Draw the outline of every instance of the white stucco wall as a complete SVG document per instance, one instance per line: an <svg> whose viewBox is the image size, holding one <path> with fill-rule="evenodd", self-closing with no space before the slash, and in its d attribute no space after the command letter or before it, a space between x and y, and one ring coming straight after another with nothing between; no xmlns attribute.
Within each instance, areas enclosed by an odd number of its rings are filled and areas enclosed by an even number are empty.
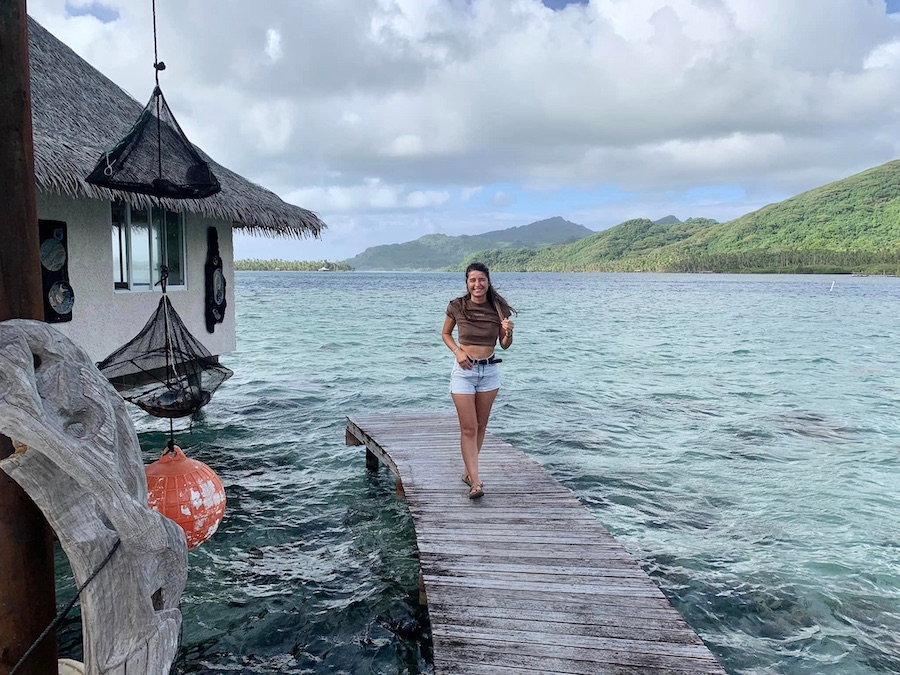
<svg viewBox="0 0 900 675"><path fill-rule="evenodd" d="M114 289L111 235L111 207L108 201L72 198L59 195L39 194L38 199L38 218L67 222L69 281L76 297L71 322L52 324L85 349L92 360L99 361L127 342L139 332L158 305L160 294L158 287L151 291L118 291ZM235 349L233 241L231 224L187 212L185 219L187 286L185 290L168 289L172 304L192 334L214 355L227 354ZM205 292L204 271L207 249L207 229L210 225L217 228L224 275L227 281L227 305L224 321L216 326L213 334L206 330L204 308Z"/></svg>

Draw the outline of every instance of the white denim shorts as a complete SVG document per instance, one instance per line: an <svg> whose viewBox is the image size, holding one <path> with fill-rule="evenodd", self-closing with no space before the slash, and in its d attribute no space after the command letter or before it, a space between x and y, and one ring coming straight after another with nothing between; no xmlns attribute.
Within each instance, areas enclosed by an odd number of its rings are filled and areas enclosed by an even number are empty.
<svg viewBox="0 0 900 675"><path fill-rule="evenodd" d="M460 367L455 361L451 371L450 388L450 394L474 394L478 392L485 392L499 389L501 385L500 369L498 364L473 365L469 371Z"/></svg>

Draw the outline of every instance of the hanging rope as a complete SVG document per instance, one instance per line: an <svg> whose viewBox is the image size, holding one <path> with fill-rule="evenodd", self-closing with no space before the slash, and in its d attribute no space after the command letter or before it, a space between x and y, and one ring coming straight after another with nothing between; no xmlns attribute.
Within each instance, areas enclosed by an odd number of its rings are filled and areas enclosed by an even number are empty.
<svg viewBox="0 0 900 675"><path fill-rule="evenodd" d="M152 0L152 12L155 78L156 86L154 93L156 100L157 143L158 157L158 178L162 177L161 116L160 104L161 92L159 81L159 73L166 68L165 64L158 59L157 29L156 10L156 1Z"/></svg>
<svg viewBox="0 0 900 675"><path fill-rule="evenodd" d="M152 0L153 43L154 47L154 64L156 84L155 90L157 115L157 156L159 177L162 178L162 167L161 116L160 106L161 90L159 83L159 72L165 69L165 64L159 61L158 54L158 41L156 11L156 1ZM168 382L172 355L169 339L169 323L168 310L165 315L166 353L166 379ZM162 293L166 295L168 272L168 266L162 265L160 271L160 279L158 283L161 287ZM158 209L161 226L165 222L166 213L162 206L162 200L158 199ZM169 447L174 446L174 429L172 417L169 421Z"/></svg>
<svg viewBox="0 0 900 675"><path fill-rule="evenodd" d="M165 350L166 370L166 384L168 389L174 381L178 380L179 374L175 368L176 358L170 327L170 320L168 308L168 304L165 305L163 314L164 320ZM161 285L162 294L166 295L167 290L168 268L165 264L160 267L160 280L157 284ZM173 419L169 417L169 439L168 446L173 452L174 444L174 428ZM161 225L165 220L165 212L160 206L159 215ZM179 351L179 355L184 352Z"/></svg>
<svg viewBox="0 0 900 675"><path fill-rule="evenodd" d="M156 71L156 84L159 85L159 71L164 70L165 68L165 64L159 61L158 56L157 33L156 8L156 4L155 0L152 0L152 15L153 31L154 53L154 67Z"/></svg>
<svg viewBox="0 0 900 675"><path fill-rule="evenodd" d="M119 538L105 558L98 567L78 589L75 595L67 605L47 627L23 655L9 673L9 675L14 675L49 633L59 627L68 614L74 606L83 591L94 579L110 560L121 544L121 540Z"/></svg>

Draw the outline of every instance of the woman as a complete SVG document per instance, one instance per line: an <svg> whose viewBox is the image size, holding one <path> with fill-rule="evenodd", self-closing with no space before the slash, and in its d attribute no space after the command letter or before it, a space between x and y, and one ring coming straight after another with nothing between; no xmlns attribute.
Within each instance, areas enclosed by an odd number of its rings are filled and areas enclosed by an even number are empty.
<svg viewBox="0 0 900 675"><path fill-rule="evenodd" d="M514 324L509 317L516 312L509 304L491 285L489 271L484 264L475 262L468 266L465 273L467 293L449 303L442 332L442 340L454 354L455 361L451 374L451 394L459 417L461 453L465 467L462 480L470 486L468 497L475 500L485 494L478 470L478 457L481 450L491 409L500 387L499 359L494 357L494 348L497 341L504 350L512 345ZM454 326L458 328L458 345L453 336Z"/></svg>

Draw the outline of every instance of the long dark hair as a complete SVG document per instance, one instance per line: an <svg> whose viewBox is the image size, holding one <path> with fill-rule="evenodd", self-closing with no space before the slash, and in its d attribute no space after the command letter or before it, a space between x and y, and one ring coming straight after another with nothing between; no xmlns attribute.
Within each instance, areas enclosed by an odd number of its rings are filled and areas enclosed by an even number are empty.
<svg viewBox="0 0 900 675"><path fill-rule="evenodd" d="M467 282L469 274L473 271L478 271L484 273L488 280L487 301L502 318L517 314L517 312L500 293L496 291L492 282L491 282L489 269L486 265L480 262L473 262L465 269L465 278ZM461 308L464 315L469 319L465 301L470 299L471 295L467 287L467 292L458 299L461 304Z"/></svg>

